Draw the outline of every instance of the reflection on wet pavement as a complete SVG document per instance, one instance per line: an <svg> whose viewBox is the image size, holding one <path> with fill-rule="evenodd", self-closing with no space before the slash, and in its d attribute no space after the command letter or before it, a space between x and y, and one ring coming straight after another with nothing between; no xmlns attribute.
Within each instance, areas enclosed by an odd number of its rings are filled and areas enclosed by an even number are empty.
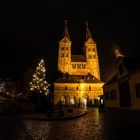
<svg viewBox="0 0 140 140"><path fill-rule="evenodd" d="M6 116L0 116L0 140L111 140L126 139L130 139L135 137L139 134L140 122L140 112L126 111L113 111L100 112L96 107L94 110L90 109L88 110L88 114L82 117L74 119L67 121L44 121L28 120L16 119L16 117L10 116L4 117Z"/></svg>

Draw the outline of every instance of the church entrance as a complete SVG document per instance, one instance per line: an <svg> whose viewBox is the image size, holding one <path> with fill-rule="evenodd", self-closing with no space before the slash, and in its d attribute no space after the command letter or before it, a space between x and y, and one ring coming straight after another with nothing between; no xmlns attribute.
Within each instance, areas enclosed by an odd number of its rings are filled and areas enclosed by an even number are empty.
<svg viewBox="0 0 140 140"><path fill-rule="evenodd" d="M76 100L74 96L71 96L70 99L70 105L72 106L76 104Z"/></svg>
<svg viewBox="0 0 140 140"><path fill-rule="evenodd" d="M87 105L87 98L83 97L82 99L81 97L80 105L81 107L85 107L86 109Z"/></svg>
<svg viewBox="0 0 140 140"><path fill-rule="evenodd" d="M61 100L60 98L61 105L64 105L62 106L66 105L66 97L65 96L61 96Z"/></svg>

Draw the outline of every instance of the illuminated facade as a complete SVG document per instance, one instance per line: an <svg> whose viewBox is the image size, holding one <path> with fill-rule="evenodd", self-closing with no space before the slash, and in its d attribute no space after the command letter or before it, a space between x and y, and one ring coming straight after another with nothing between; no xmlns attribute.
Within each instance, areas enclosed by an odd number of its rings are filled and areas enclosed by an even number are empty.
<svg viewBox="0 0 140 140"><path fill-rule="evenodd" d="M63 38L59 41L58 63L58 69L62 74L62 76L57 79L54 83L54 103L57 104L61 102L62 104L66 105L70 105L81 104L81 106L86 106L88 102L90 102L97 98L98 96L103 94L102 85L103 87L103 82L100 81L100 73L98 55L97 50L96 43L93 39L87 24L86 25L86 40L84 44L83 51L84 49L84 55L72 55L71 52L71 45L72 43L69 34L67 26L67 21L65 21L65 25L64 34Z"/></svg>

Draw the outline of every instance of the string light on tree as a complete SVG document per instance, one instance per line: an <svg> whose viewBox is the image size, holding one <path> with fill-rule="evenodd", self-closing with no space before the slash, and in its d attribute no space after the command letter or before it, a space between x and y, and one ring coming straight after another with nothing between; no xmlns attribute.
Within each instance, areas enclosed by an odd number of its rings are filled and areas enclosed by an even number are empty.
<svg viewBox="0 0 140 140"><path fill-rule="evenodd" d="M45 72L46 72L44 60L42 59L38 65L38 67L36 69L35 74L33 74L33 78L31 82L30 83L30 90L33 91L41 93L44 93L46 96L49 92L49 86L50 86L46 80L45 82L45 75L46 77Z"/></svg>
<svg viewBox="0 0 140 140"><path fill-rule="evenodd" d="M5 93L6 92L5 85L6 85L5 82L0 82L0 93L3 92Z"/></svg>

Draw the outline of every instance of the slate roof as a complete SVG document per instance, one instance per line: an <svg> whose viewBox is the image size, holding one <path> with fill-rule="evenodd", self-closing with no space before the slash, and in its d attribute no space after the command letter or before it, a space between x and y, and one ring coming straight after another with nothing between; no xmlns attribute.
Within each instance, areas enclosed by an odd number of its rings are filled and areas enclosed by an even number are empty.
<svg viewBox="0 0 140 140"><path fill-rule="evenodd" d="M124 65L127 70L129 75L136 71L136 70L140 70L140 64L139 59L140 61L139 57L124 57L122 58L123 57L117 59L119 60L116 61L120 61L121 58L122 60ZM121 78L123 77L118 78L117 76L117 72L110 80L106 82L104 86L107 85L108 85L120 79Z"/></svg>
<svg viewBox="0 0 140 140"><path fill-rule="evenodd" d="M86 75L88 76L78 75L72 75L64 74L58 78L54 83L104 83L98 79L90 74Z"/></svg>
<svg viewBox="0 0 140 140"><path fill-rule="evenodd" d="M111 84L119 79L117 79L117 74L113 75L115 76L111 76L113 77L105 83L104 86L107 85Z"/></svg>
<svg viewBox="0 0 140 140"><path fill-rule="evenodd" d="M74 62L87 62L85 56L83 55L72 55L71 57L71 61Z"/></svg>

